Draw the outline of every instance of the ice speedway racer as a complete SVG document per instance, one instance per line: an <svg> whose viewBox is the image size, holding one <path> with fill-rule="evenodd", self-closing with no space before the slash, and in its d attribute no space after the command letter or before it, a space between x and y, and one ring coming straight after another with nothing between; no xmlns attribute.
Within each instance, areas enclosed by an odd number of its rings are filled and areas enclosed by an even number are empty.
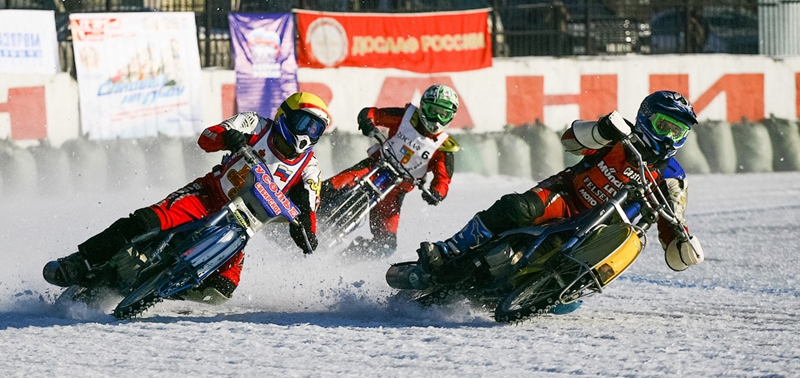
<svg viewBox="0 0 800 378"><path fill-rule="evenodd" d="M585 298L600 293L634 263L647 244L647 230L661 218L669 222L679 232L678 239L689 240L685 226L679 221L642 157L634 145L639 136L630 134L620 142L634 157L639 166L636 178L625 185L609 200L571 218L563 218L541 225L510 230L468 252L468 255L450 261L441 274L429 275L418 260L393 264L386 273L386 283L398 290L394 295L395 300L412 301L425 305L445 305L466 299L476 305L492 311L497 322L513 322L549 312L570 312Z"/></svg>
<svg viewBox="0 0 800 378"><path fill-rule="evenodd" d="M113 310L113 315L119 319L128 319L136 316L166 298L180 297L181 293L196 287L246 245L251 238L268 224L276 222L294 222L300 211L276 185L263 160L250 146L244 146L237 153L246 161L249 168L243 186L220 211L205 218L197 220L169 230L155 231L136 237L113 256L108 262L92 267L89 276L79 284L68 287L59 297L57 302L75 301L98 307L110 298L122 297Z"/></svg>

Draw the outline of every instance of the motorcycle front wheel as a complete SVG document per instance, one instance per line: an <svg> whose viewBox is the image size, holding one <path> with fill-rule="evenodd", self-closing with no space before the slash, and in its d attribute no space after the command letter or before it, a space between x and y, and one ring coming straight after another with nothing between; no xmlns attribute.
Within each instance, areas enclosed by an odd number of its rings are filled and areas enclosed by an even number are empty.
<svg viewBox="0 0 800 378"><path fill-rule="evenodd" d="M547 270L540 274L536 274L526 282L519 286L500 301L495 309L495 320L499 322L513 322L523 320L531 315L542 314L547 312L559 303L559 297L564 288L573 280L567 276L575 277L569 268L568 264L561 269Z"/></svg>

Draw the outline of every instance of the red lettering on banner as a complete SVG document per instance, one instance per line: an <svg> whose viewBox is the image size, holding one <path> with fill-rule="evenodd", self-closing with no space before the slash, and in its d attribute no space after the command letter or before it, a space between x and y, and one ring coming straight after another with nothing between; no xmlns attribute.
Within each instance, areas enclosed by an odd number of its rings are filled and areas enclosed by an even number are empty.
<svg viewBox="0 0 800 378"><path fill-rule="evenodd" d="M795 82L796 92L795 96L796 100L796 118L800 120L800 73L796 73L795 76Z"/></svg>
<svg viewBox="0 0 800 378"><path fill-rule="evenodd" d="M702 112L720 93L725 92L726 104L726 122L739 122L744 118L757 122L765 117L764 74L725 74L696 99L692 100L688 88L688 74L664 75L650 75L650 91L661 90L672 90L681 93L689 98L696 113Z"/></svg>
<svg viewBox="0 0 800 378"><path fill-rule="evenodd" d="M236 84L223 84L221 89L222 109L222 119L227 119L238 113L236 101Z"/></svg>
<svg viewBox="0 0 800 378"><path fill-rule="evenodd" d="M617 75L581 75L581 88L579 94L562 94L550 95L544 94L544 76L510 76L506 78L507 104L506 123L517 126L538 121L544 124L544 106L575 104L579 105L579 119L596 119L617 107Z"/></svg>
<svg viewBox="0 0 800 378"><path fill-rule="evenodd" d="M453 88L458 94L458 90L453 83L450 77L446 76L436 76L424 78L387 77L384 82L375 105L377 107L402 107L411 102L415 95L420 96L430 86L436 84L443 84ZM460 104L456 116L448 127L451 128L471 128L475 126L463 97L459 98Z"/></svg>
<svg viewBox="0 0 800 378"><path fill-rule="evenodd" d="M44 85L39 87L8 88L8 102L4 103L0 103L0 113L9 113L11 125L11 140L38 139L43 139L47 137L47 117L46 112L45 89Z"/></svg>

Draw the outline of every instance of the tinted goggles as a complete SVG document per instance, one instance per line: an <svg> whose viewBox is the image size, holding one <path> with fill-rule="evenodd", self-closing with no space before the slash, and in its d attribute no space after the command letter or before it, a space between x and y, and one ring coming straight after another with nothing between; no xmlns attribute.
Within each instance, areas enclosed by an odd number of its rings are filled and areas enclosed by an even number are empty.
<svg viewBox="0 0 800 378"><path fill-rule="evenodd" d="M422 110L426 118L430 120L438 120L440 123L445 124L449 123L453 118L455 113L451 110L438 105L433 103L422 103Z"/></svg>
<svg viewBox="0 0 800 378"><path fill-rule="evenodd" d="M316 142L324 132L327 124L317 117L306 111L290 111L283 114L287 128L295 135L307 135L311 140Z"/></svg>
<svg viewBox="0 0 800 378"><path fill-rule="evenodd" d="M667 136L675 142L680 142L685 138L690 130L690 126L669 116L655 112L650 118L651 123L656 134L660 136Z"/></svg>

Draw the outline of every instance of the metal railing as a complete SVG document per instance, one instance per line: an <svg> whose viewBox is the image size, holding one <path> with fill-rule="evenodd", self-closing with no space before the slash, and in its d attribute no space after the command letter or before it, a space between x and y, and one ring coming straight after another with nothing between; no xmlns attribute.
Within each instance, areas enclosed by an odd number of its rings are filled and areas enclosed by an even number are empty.
<svg viewBox="0 0 800 378"><path fill-rule="evenodd" d="M0 9L46 9L55 11L62 70L74 74L74 65L68 19L71 12L140 12L144 11L195 12L200 58L203 67L234 68L227 17L230 12L288 12L294 9L347 12L417 12L458 10L488 7L492 9L490 19L493 32L493 54L498 57L694 53L716 53L757 54L759 41L758 0L679 0L651 1L629 0L473 0L452 1L447 0L206 0L0 0Z"/></svg>

